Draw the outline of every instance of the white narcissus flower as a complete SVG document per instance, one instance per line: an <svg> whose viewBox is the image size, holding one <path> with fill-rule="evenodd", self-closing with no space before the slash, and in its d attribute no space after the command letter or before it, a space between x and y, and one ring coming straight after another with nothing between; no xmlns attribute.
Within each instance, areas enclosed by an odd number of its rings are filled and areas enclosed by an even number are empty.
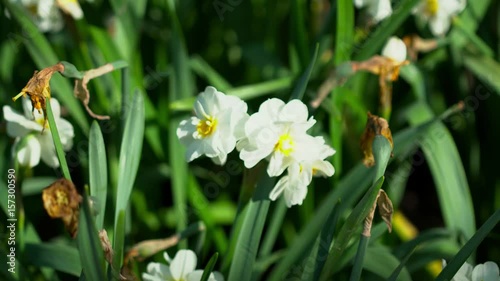
<svg viewBox="0 0 500 281"><path fill-rule="evenodd" d="M10 0L13 2L20 2L24 6L31 16L40 31L45 32L56 32L62 29L64 24L63 18L59 9L60 8L66 13L71 15L75 19L80 19L83 17L83 13L77 0Z"/></svg>
<svg viewBox="0 0 500 281"><path fill-rule="evenodd" d="M54 168L59 167L59 161L57 157L50 129L47 122L45 129L43 127L45 117L36 110L34 112L30 99L25 97L22 100L24 115L16 113L10 106L3 106L3 112L4 118L7 122L7 134L12 137L16 137L13 148L13 152L17 152L15 156L20 165L32 167L39 163L40 158L49 166ZM73 126L67 120L60 118L60 107L59 103L55 98L51 98L50 101L53 113L57 126L63 149L67 151L72 148L74 133Z"/></svg>
<svg viewBox="0 0 500 281"><path fill-rule="evenodd" d="M267 170L268 175L272 177L281 175L285 169L293 163L298 162L307 157L307 150L314 142L314 138L306 133L316 122L313 117L308 119L308 113L307 106L299 100L294 99L286 104L278 99L274 98L268 100L261 104L258 112L250 116L244 127L245 137L237 145L237 149L240 150L240 157L244 162L245 168L250 168L254 166L263 159L269 159L269 164Z"/></svg>
<svg viewBox="0 0 500 281"><path fill-rule="evenodd" d="M498 265L495 262L489 261L483 264L479 264L474 267L466 262L463 264L452 279L451 281L500 281L500 273ZM446 265L446 261L442 259L443 269Z"/></svg>
<svg viewBox="0 0 500 281"><path fill-rule="evenodd" d="M372 16L375 22L379 22L381 21L392 14L392 8L390 0L354 0L354 3L357 8L361 8L367 6L369 14Z"/></svg>
<svg viewBox="0 0 500 281"><path fill-rule="evenodd" d="M165 251L164 257L169 265L165 265L160 263L149 263L147 267L147 272L142 274L143 280L148 281L199 281L203 274L203 270L195 270L197 262L197 258L194 252L190 250L179 250L172 260ZM213 281L224 281L223 275L218 272L212 272L210 275L208 280Z"/></svg>
<svg viewBox="0 0 500 281"><path fill-rule="evenodd" d="M420 4L413 9L413 13L419 15L425 22L429 22L430 29L434 36L442 36L448 31L450 26L451 18L459 13L464 9L466 4L466 0L422 0Z"/></svg>
<svg viewBox="0 0 500 281"><path fill-rule="evenodd" d="M393 36L387 41L387 42L383 49L382 50L382 56L387 57L395 61L400 63L406 60L407 53L407 49L406 46L402 40L397 37Z"/></svg>
<svg viewBox="0 0 500 281"><path fill-rule="evenodd" d="M333 175L335 171L331 163L323 159L334 154L336 151L326 144L322 137L315 137L313 146L309 147L307 153L307 157L300 162L296 162L290 165L287 170L287 175L281 178L270 193L270 199L274 201L283 193L287 207L290 207L294 205L301 205L307 194L307 187L311 182L313 176L320 176L329 177Z"/></svg>
<svg viewBox="0 0 500 281"><path fill-rule="evenodd" d="M247 104L239 98L232 96L228 96L218 91L213 87L209 86L198 96L194 106L195 116L189 118L180 122L176 132L179 139L187 148L186 155L186 160L189 162L203 155L205 155L210 158L217 164L221 165L225 163L227 159L227 155L234 149L238 140L244 137L243 125L248 118L247 109Z"/></svg>

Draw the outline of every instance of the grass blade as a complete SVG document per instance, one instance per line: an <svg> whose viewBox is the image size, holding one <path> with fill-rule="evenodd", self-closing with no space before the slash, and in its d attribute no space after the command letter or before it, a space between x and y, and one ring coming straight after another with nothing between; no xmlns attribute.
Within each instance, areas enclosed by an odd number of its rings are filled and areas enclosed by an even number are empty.
<svg viewBox="0 0 500 281"><path fill-rule="evenodd" d="M90 194L96 198L98 203L97 206L98 210L96 218L96 225L97 229L102 229L105 215L108 181L107 168L106 151L102 134L102 133L98 124L95 120L91 126L89 137L89 172Z"/></svg>
<svg viewBox="0 0 500 281"><path fill-rule="evenodd" d="M87 192L84 192L83 197L82 209L80 210L79 225L78 229L77 240L83 272L87 280L105 280L105 264L103 251L97 229L96 229L92 214L91 215Z"/></svg>
<svg viewBox="0 0 500 281"><path fill-rule="evenodd" d="M454 141L446 127L439 121L433 124L419 141L421 147L428 163L435 182L443 216L446 225L452 229L460 231L469 239L475 232L475 219L470 192L463 166ZM433 119L433 114L430 108L426 104L418 103L407 111L409 122L414 125Z"/></svg>
<svg viewBox="0 0 500 281"><path fill-rule="evenodd" d="M47 267L76 276L80 275L82 270L80 257L77 249L76 248L60 244L52 243L39 243L35 244L31 243L25 243L25 250L24 263L40 267Z"/></svg>
<svg viewBox="0 0 500 281"><path fill-rule="evenodd" d="M129 199L135 180L141 156L144 131L144 105L141 91L135 91L132 101L126 105L128 108L122 140L120 152L118 179L117 187L115 216L114 249L117 254L114 259L114 268L119 271L124 257L117 255L123 252L123 244L118 241L124 241L125 231L124 224L118 224L120 213L125 214L128 205Z"/></svg>
<svg viewBox="0 0 500 281"><path fill-rule="evenodd" d="M50 132L52 135L56 152L60 165L62 171L65 178L71 181L71 177L66 160L65 155L59 135L56 123L53 114L50 101L46 103L47 107L47 115L48 121L50 128Z"/></svg>
<svg viewBox="0 0 500 281"><path fill-rule="evenodd" d="M201 281L207 281L211 274L217 261L219 253L218 255L217 251L211 258L208 263L203 272L203 274L200 280Z"/></svg>
<svg viewBox="0 0 500 281"><path fill-rule="evenodd" d="M250 280L252 276L251 272L253 268L263 229L265 223L270 202L269 194L275 182L275 179L268 177L266 173L257 185L253 197L248 204L247 210L244 215L243 222L237 241L234 254L229 273L228 281L241 281Z"/></svg>

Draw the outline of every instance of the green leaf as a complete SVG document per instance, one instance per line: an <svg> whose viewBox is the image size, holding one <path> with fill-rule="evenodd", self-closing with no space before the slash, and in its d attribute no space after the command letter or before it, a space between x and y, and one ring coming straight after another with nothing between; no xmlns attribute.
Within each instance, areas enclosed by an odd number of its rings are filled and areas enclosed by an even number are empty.
<svg viewBox="0 0 500 281"><path fill-rule="evenodd" d="M329 280L333 272L349 242L359 228L371 209L385 178L381 176L373 185L353 210L340 230L338 235L329 254L321 275L320 280Z"/></svg>
<svg viewBox="0 0 500 281"><path fill-rule="evenodd" d="M209 85L213 86L219 90L223 92L233 87L225 78L209 65L200 55L194 55L190 58L189 62L191 69L198 75L205 78Z"/></svg>
<svg viewBox="0 0 500 281"><path fill-rule="evenodd" d="M247 210L244 215L243 222L238 238L228 278L228 281L241 281L250 280L252 271L259 246L263 229L265 223L270 202L269 194L273 187L275 182L275 179L268 177L266 173L261 179L257 185L253 197L248 204Z"/></svg>
<svg viewBox="0 0 500 281"><path fill-rule="evenodd" d="M290 99L297 99L302 100L303 97L308 83L316 61L318 53L319 45L320 44L316 44L315 50L307 68L303 74L302 74L294 88L291 94Z"/></svg>
<svg viewBox="0 0 500 281"><path fill-rule="evenodd" d="M391 254L389 250L385 247L379 246L375 246L373 247L369 247L366 252L366 257L363 265L365 269L385 279L387 279L400 263L398 259ZM403 268L399 277L397 280L406 281L412 281L411 277L408 271L404 268Z"/></svg>
<svg viewBox="0 0 500 281"><path fill-rule="evenodd" d="M71 180L71 177L66 160L65 155L61 141L59 135L56 123L53 114L51 105L50 101L46 103L47 109L47 116L50 129L50 133L52 134L52 139L53 139L56 152L63 174L66 179ZM44 133L47 134L46 130Z"/></svg>
<svg viewBox="0 0 500 281"><path fill-rule="evenodd" d="M114 245L113 247L116 253L123 253L124 244L120 243L116 241L124 241L125 231L124 225L118 225L118 219L120 214L125 214L128 205L129 199L135 180L141 157L145 121L144 118L144 104L141 91L134 91L133 100L125 105L128 109L126 115L125 123L120 152L119 167L116 199L115 220ZM123 256L117 256L114 260L116 262L114 268L121 268Z"/></svg>
<svg viewBox="0 0 500 281"><path fill-rule="evenodd" d="M462 232L468 238L474 234L475 230L475 225L474 210L467 180L462 163L455 144L451 135L442 122L438 121L431 125L424 135L418 142L424 153L435 182L440 203L442 214L446 225L450 228ZM418 103L406 111L410 124L415 125L420 124L433 118L433 114L430 108L424 103Z"/></svg>
<svg viewBox="0 0 500 281"><path fill-rule="evenodd" d="M105 263L103 251L97 229L96 229L94 220L90 210L88 194L84 191L83 198L82 208L80 211L79 224L78 228L77 241L79 250L83 273L88 280L105 280Z"/></svg>
<svg viewBox="0 0 500 281"><path fill-rule="evenodd" d="M108 181L106 151L102 133L98 124L95 120L91 126L89 137L89 174L90 194L97 199L97 207L96 225L97 229L102 229L105 215L105 211L107 195Z"/></svg>
<svg viewBox="0 0 500 281"><path fill-rule="evenodd" d="M78 250L76 248L56 243L41 243L37 244L29 243L25 243L25 250L24 263L40 267L47 267L76 276L80 276L82 269L81 262Z"/></svg>
<svg viewBox="0 0 500 281"><path fill-rule="evenodd" d="M500 80L496 78L495 74L500 73L500 65L497 61L490 57L484 56L479 56L471 54L466 54L464 57L464 63L467 68L471 71L482 81L487 84L491 86L497 94L500 94Z"/></svg>
<svg viewBox="0 0 500 281"><path fill-rule="evenodd" d="M200 280L201 281L207 281L211 274L217 261L219 253L218 255L217 251L211 258L208 263L203 272L203 274Z"/></svg>

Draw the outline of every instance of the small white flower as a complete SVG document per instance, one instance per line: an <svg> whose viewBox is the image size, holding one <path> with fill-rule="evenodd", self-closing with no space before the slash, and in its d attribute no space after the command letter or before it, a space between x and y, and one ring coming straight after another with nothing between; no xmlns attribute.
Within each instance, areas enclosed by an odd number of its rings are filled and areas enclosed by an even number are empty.
<svg viewBox="0 0 500 281"><path fill-rule="evenodd" d="M331 177L335 172L334 168L330 162L324 160L325 158L334 154L336 151L326 144L322 137L315 137L313 146L309 147L307 153L308 157L299 162L292 163L287 170L287 175L281 178L270 193L270 199L274 201L284 192L285 201L288 207L295 205L301 205L307 194L307 187L311 182L313 176Z"/></svg>
<svg viewBox="0 0 500 281"><path fill-rule="evenodd" d="M83 13L77 0L11 0L11 2L20 2L24 6L41 32L55 32L59 31L63 28L64 24L63 18L59 9L60 8L66 13L71 15L75 19L80 19L83 17Z"/></svg>
<svg viewBox="0 0 500 281"><path fill-rule="evenodd" d="M13 148L13 152L17 151L16 158L20 165L32 167L39 163L40 158L49 166L54 168L59 167L59 162L55 150L55 148L48 123L43 131L44 118L43 114L38 113L37 109L33 112L31 102L27 97L22 99L24 115L18 114L9 106L3 106L3 112L4 118L7 122L7 134L12 137L16 137ZM67 151L72 148L72 142L74 135L73 126L67 120L60 118L60 107L59 103L55 98L51 98L50 100L53 113L59 133L63 149Z"/></svg>
<svg viewBox="0 0 500 281"><path fill-rule="evenodd" d="M459 13L464 9L466 4L466 0L422 0L421 3L414 8L413 13L419 15L425 22L429 22L430 29L434 36L442 36L449 30L451 18Z"/></svg>
<svg viewBox="0 0 500 281"><path fill-rule="evenodd" d="M143 273L142 276L143 280L148 281L199 281L203 274L203 270L195 270L197 262L197 258L194 252L190 250L179 250L172 260L165 251L164 257L168 264L168 266L160 263L149 263L147 267L147 273ZM218 272L212 272L210 275L208 280L213 281L224 281L223 275Z"/></svg>
<svg viewBox="0 0 500 281"><path fill-rule="evenodd" d="M395 61L400 63L406 60L407 51L406 46L402 40L397 37L393 36L387 41L387 43L386 44L382 50L382 56L387 57Z"/></svg>
<svg viewBox="0 0 500 281"><path fill-rule="evenodd" d="M189 162L203 155L205 155L210 158L216 163L221 165L225 163L227 159L227 154L234 150L237 141L244 137L243 126L244 122L248 119L247 108L247 104L239 98L232 96L228 96L218 91L213 87L209 86L198 96L194 106L195 115L186 120L181 121L176 133L182 144L187 147L186 156L187 161Z"/></svg>
<svg viewBox="0 0 500 281"><path fill-rule="evenodd" d="M245 167L250 168L254 166L263 159L269 159L269 164L267 170L268 176L278 176L282 174L285 169L293 163L307 157L307 148L310 148L315 139L305 132L314 125L315 121L313 117L308 119L308 113L307 106L299 100L294 99L286 104L278 99L274 98L268 100L261 104L258 112L250 116L244 127L245 138L238 142L237 147L240 152L240 157L244 162Z"/></svg>
<svg viewBox="0 0 500 281"><path fill-rule="evenodd" d="M379 22L381 21L392 14L392 7L390 1L391 0L354 0L354 3L357 8L361 8L367 6L369 14L372 16L375 22Z"/></svg>
<svg viewBox="0 0 500 281"><path fill-rule="evenodd" d="M483 264L479 264L474 267L466 262L462 265L451 281L500 281L500 273L498 265L495 262L489 261ZM446 265L446 261L442 259L443 269Z"/></svg>

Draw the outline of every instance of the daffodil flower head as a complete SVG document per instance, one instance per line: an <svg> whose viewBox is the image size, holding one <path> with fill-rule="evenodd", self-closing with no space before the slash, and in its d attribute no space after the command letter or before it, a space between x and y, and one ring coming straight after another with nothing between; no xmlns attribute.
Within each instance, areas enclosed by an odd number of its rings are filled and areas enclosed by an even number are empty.
<svg viewBox="0 0 500 281"><path fill-rule="evenodd" d="M285 169L293 163L298 161L307 155L306 149L311 145L313 138L305 132L316 123L314 117L308 118L308 113L307 106L299 100L295 99L285 104L283 101L273 98L262 103L258 112L250 116L244 127L245 138L238 142L237 149L240 150L240 157L244 162L245 167L251 168L264 159L270 160L267 170L269 176L278 176L282 174Z"/></svg>
<svg viewBox="0 0 500 281"><path fill-rule="evenodd" d="M413 13L417 15L425 22L429 22L429 26L431 31L434 36L442 36L449 30L450 24L452 17L458 14L465 8L466 4L466 0L422 0L421 3L414 8Z"/></svg>
<svg viewBox="0 0 500 281"><path fill-rule="evenodd" d="M164 257L168 264L168 265L153 262L148 264L147 268L147 272L142 274L143 280L148 281L199 281L203 274L203 270L195 270L197 263L197 258L194 252L190 250L179 250L172 260L165 251ZM213 281L223 281L224 279L222 275L218 272L211 272L208 280Z"/></svg>
<svg viewBox="0 0 500 281"><path fill-rule="evenodd" d="M280 179L274 187L269 196L270 199L274 201L283 193L286 204L289 207L296 205L301 205L307 194L308 187L312 181L313 176L318 176L329 177L333 175L335 171L331 163L325 160L326 157L332 156L336 151L325 143L323 137L314 137L311 143L311 146L307 148L307 151L303 151L304 155L307 155L300 161L292 163L287 169L287 174Z"/></svg>
<svg viewBox="0 0 500 281"><path fill-rule="evenodd" d="M182 144L187 147L186 156L186 160L189 162L203 155L205 155L210 158L217 164L223 165L227 159L227 155L235 148L236 142L244 136L243 127L244 122L248 119L247 108L247 103L236 97L226 95L218 91L214 87L208 86L203 93L199 94L194 105L195 116L189 118L180 122L176 133Z"/></svg>
<svg viewBox="0 0 500 281"><path fill-rule="evenodd" d="M368 8L368 12L376 23L381 21L392 14L392 7L390 1L391 0L353 0L356 7L359 8L366 7Z"/></svg>
<svg viewBox="0 0 500 281"><path fill-rule="evenodd" d="M33 111L33 107L29 98L23 96L22 101L24 115L17 113L9 106L3 106L3 114L4 118L7 122L7 134L15 139L13 147L13 153L19 163L24 166L32 167L38 165L41 158L48 166L55 168L60 166L55 150L55 148L48 123L46 123L44 114L37 111ZM53 114L59 133L63 149L67 151L72 148L74 133L73 126L66 120L60 117L60 107L59 102L54 98L50 99Z"/></svg>

